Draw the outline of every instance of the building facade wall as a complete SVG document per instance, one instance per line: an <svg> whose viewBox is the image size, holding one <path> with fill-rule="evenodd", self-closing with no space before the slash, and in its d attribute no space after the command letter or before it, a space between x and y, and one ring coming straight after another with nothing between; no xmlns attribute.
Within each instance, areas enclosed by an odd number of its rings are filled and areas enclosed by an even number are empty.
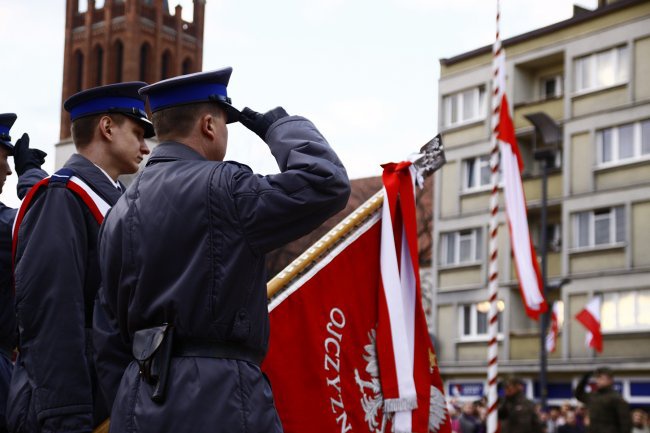
<svg viewBox="0 0 650 433"><path fill-rule="evenodd" d="M513 102L513 118L522 155L526 162L523 179L532 233L540 233L541 178L539 166L532 157L536 139L532 124L523 116L542 111L557 122L563 131L556 170L548 177L549 226L558 235L548 253L548 275L551 282L565 280L559 290L550 291L548 299L562 301L564 323L555 353L549 355L549 380L576 381L580 373L598 364L608 364L625 377L621 390L634 402L647 401L630 393L630 382L639 379L650 381L649 322L639 317L634 328L621 327L604 331L605 349L601 355L585 347L585 330L574 318L593 295L609 301L633 297L642 303L650 293L650 194L650 140L650 109L650 2L624 0L581 17L505 41L508 99ZM488 220L489 184L468 190L467 161L489 153L491 50L478 50L441 61L439 123L450 167L437 173L434 218L434 289L438 315L436 334L447 355L441 358L441 370L447 381L477 381L477 374L486 364L486 341L464 342L461 327L452 333L447 324L462 317L461 306L487 299L487 238L483 239L480 263L451 266L436 258L446 250L447 234L481 226L485 236ZM536 381L540 348L539 325L523 313L501 202L499 215L499 298L503 300L500 371L520 373L530 381ZM455 94L474 88L486 91L481 113L465 122L449 123L450 108L444 106ZM620 76L606 85L586 86L589 75L577 76L594 57L616 56ZM595 241L594 224L586 226L584 221L604 220L610 221L609 242ZM634 156L624 156L623 130L634 124ZM607 160L610 146L616 146L614 159ZM616 144L602 144L616 134ZM585 243L587 227L591 243Z"/></svg>

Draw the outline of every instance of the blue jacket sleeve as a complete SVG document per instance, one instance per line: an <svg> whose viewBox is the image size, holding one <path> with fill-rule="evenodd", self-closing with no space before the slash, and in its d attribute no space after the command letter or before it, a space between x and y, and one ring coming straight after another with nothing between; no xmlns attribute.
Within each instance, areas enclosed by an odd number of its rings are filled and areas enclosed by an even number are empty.
<svg viewBox="0 0 650 433"><path fill-rule="evenodd" d="M38 420L44 431L56 431L59 426L65 426L66 431L92 431L93 402L91 380L87 360L84 300L84 279L86 274L88 235L83 209L72 192L64 188L49 188L46 194L35 201L20 227L16 272L16 310L20 334L21 356L33 387L32 397Z"/></svg>
<svg viewBox="0 0 650 433"><path fill-rule="evenodd" d="M255 175L249 169L240 169L232 178L230 194L234 197L237 214L249 244L255 250L265 253L310 232L321 224L328 218L344 208L350 195L350 186L346 171L338 157L310 120L297 116L289 116L276 121L270 128L265 137L282 173L266 176Z"/></svg>

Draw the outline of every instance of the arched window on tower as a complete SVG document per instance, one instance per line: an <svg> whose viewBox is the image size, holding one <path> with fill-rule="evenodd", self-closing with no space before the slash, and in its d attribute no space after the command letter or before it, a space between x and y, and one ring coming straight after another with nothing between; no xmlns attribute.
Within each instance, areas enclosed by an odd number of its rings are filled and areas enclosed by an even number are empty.
<svg viewBox="0 0 650 433"><path fill-rule="evenodd" d="M149 44L145 42L141 47L140 52L140 78L139 76L140 81L148 81L149 72L150 68L149 66L150 62L150 58L151 48Z"/></svg>
<svg viewBox="0 0 650 433"><path fill-rule="evenodd" d="M75 59L74 81L75 85L75 92L80 92L83 88L83 75L84 61L84 57L83 53L79 50L77 50L74 55Z"/></svg>
<svg viewBox="0 0 650 433"><path fill-rule="evenodd" d="M192 60L189 57L185 59L182 64L182 74L184 75L193 72Z"/></svg>
<svg viewBox="0 0 650 433"><path fill-rule="evenodd" d="M99 45L97 45L94 50L95 64L95 85L98 86L102 85L103 81L103 70L104 56L104 52L103 48Z"/></svg>
<svg viewBox="0 0 650 433"><path fill-rule="evenodd" d="M123 65L124 47L122 41L118 39L115 43L113 48L114 58L114 63L113 61L114 69L114 79L113 81L118 83L123 81L123 77L122 73L123 69Z"/></svg>
<svg viewBox="0 0 650 433"><path fill-rule="evenodd" d="M171 53L168 49L163 52L161 64L161 79L165 79L170 77L171 73L171 67L172 63L171 58Z"/></svg>

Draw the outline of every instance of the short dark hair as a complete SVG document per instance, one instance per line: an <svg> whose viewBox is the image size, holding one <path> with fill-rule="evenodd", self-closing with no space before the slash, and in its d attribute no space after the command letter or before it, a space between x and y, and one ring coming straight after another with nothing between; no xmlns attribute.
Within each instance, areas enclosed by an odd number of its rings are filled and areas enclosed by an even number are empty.
<svg viewBox="0 0 650 433"><path fill-rule="evenodd" d="M210 102L197 103L176 106L160 110L152 114L152 122L157 136L159 140L163 140L173 138L181 138L189 135L197 120L203 115L208 113L217 116L226 116L223 110L218 104Z"/></svg>
<svg viewBox="0 0 650 433"><path fill-rule="evenodd" d="M504 381L504 385L507 386L515 386L524 385L524 381L519 378L513 375L509 375L511 376L506 377Z"/></svg>
<svg viewBox="0 0 650 433"><path fill-rule="evenodd" d="M594 375L597 376L603 375L612 378L613 376L613 372L611 368L607 367L599 367L594 371Z"/></svg>
<svg viewBox="0 0 650 433"><path fill-rule="evenodd" d="M127 117L118 113L101 113L103 114L94 115L80 118L73 121L71 125L71 136L76 148L80 149L88 146L91 142L100 119L104 116L108 115L118 126L123 124L126 121Z"/></svg>

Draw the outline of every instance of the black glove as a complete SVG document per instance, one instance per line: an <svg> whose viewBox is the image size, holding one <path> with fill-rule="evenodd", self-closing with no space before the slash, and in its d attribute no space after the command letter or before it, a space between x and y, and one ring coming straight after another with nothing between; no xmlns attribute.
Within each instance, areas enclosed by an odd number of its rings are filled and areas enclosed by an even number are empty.
<svg viewBox="0 0 650 433"><path fill-rule="evenodd" d="M288 113L281 107L277 107L263 114L246 107L241 112L239 121L250 130L258 135L264 141L269 128L275 121L288 116Z"/></svg>
<svg viewBox="0 0 650 433"><path fill-rule="evenodd" d="M31 168L40 168L45 161L46 153L38 149L30 149L29 144L30 140L28 134L25 133L15 144L13 158L14 156L14 164L18 175L20 176Z"/></svg>

